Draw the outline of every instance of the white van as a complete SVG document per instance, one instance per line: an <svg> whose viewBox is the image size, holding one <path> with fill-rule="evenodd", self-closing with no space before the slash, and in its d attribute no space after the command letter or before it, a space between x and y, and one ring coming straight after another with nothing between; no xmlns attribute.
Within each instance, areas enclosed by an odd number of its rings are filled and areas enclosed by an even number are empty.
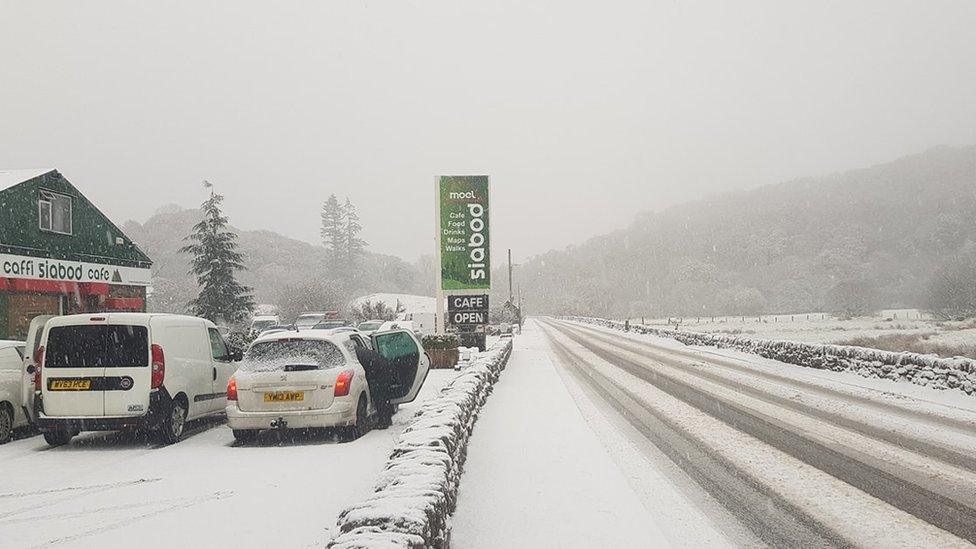
<svg viewBox="0 0 976 549"><path fill-rule="evenodd" d="M226 405L226 387L240 357L239 352L232 355L215 325L206 319L179 315L136 313L99 313L56 317L46 323L38 352L39 372L34 371L40 387L37 426L50 445L64 445L80 431L138 428L151 431L160 443L171 444L180 440L186 421L222 413Z"/></svg>
<svg viewBox="0 0 976 549"><path fill-rule="evenodd" d="M402 321L410 322L411 329L416 333L423 335L434 335L436 332L436 315L431 312L405 312L398 315L397 320Z"/></svg>
<svg viewBox="0 0 976 549"><path fill-rule="evenodd" d="M27 424L27 419L23 413L21 398L21 379L22 359L25 352L25 343L21 341L0 340L0 444L4 444L11 439L14 429Z"/></svg>

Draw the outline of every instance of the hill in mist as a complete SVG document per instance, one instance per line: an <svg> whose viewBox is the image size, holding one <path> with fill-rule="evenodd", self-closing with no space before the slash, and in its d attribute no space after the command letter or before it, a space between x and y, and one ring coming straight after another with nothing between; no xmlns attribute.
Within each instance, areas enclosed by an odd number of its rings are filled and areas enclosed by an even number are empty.
<svg viewBox="0 0 976 549"><path fill-rule="evenodd" d="M379 291L390 292L415 293L423 286L418 279L418 268L398 258L379 254L366 253L357 279L339 289L323 278L327 261L324 247L297 240L266 230L234 230L238 235L239 250L245 255L246 271L239 274L238 281L253 288L256 302L277 304L287 309L284 313L289 316L302 308L313 309L340 305L349 297ZM175 205L165 205L144 223L129 221L124 224L124 230L153 260L153 292L149 300L150 311L183 312L185 304L199 293L195 278L187 274L189 256L177 252L201 215L199 209L184 209ZM306 303L294 303L304 296Z"/></svg>
<svg viewBox="0 0 976 549"><path fill-rule="evenodd" d="M927 286L939 267L976 243L976 146L958 148L940 147L873 167L822 177L801 179L742 192L732 192L641 215L627 229L591 239L582 245L537 256L518 267L518 277L531 312L649 316L778 313L833 309L853 300L871 307L913 307L923 305Z"/></svg>

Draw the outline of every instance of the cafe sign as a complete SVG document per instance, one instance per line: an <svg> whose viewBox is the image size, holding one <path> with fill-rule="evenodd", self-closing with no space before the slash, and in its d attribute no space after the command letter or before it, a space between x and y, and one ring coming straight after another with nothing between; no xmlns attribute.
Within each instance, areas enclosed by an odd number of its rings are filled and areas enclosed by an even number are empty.
<svg viewBox="0 0 976 549"><path fill-rule="evenodd" d="M119 284L124 285L149 286L151 282L151 270L147 268L130 267L93 263L6 254L0 254L0 278L25 279L66 282Z"/></svg>
<svg viewBox="0 0 976 549"><path fill-rule="evenodd" d="M486 293L482 295L452 295L448 296L448 317L452 325L475 325L488 323L489 303L489 297Z"/></svg>
<svg viewBox="0 0 976 549"><path fill-rule="evenodd" d="M490 290L489 188L488 175L477 176L442 176L438 178L438 212L439 222L437 235L440 259L441 291Z"/></svg>

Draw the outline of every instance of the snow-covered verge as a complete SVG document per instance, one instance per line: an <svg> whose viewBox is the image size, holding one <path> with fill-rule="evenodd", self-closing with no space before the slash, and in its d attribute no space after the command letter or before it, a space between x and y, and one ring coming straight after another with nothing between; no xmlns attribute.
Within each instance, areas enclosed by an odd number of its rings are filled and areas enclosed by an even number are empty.
<svg viewBox="0 0 976 549"><path fill-rule="evenodd" d="M371 496L346 508L340 513L335 536L328 547L340 549L387 547L432 548L448 547L450 532L448 520L456 505L458 487L470 435L481 409L511 354L513 343L509 340L477 358L435 397L423 404L397 441Z"/></svg>
<svg viewBox="0 0 976 549"><path fill-rule="evenodd" d="M858 347L777 340L759 339L723 334L715 334L659 328L632 323L631 331L677 340L685 345L714 347L742 351L787 363L818 369L853 372L864 377L906 381L919 385L939 389L956 389L972 396L976 390L976 361L962 357L948 358L912 353L899 353ZM605 319L582 317L568 317L566 319L623 330L624 322Z"/></svg>

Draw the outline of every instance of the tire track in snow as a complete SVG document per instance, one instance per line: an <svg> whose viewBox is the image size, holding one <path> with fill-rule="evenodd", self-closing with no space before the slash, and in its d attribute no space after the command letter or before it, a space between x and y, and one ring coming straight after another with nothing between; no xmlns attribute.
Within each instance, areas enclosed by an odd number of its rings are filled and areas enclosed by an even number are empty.
<svg viewBox="0 0 976 549"><path fill-rule="evenodd" d="M93 528L68 536L56 538L33 546L34 548L47 547L74 541L109 531L121 526L128 526L138 521L185 509L207 502L234 496L234 491L218 491L209 494L192 498L182 498L175 500L176 502L160 509L132 516Z"/></svg>
<svg viewBox="0 0 976 549"><path fill-rule="evenodd" d="M64 503L64 502L119 488L141 484L148 482L155 482L162 479L152 479L148 480L140 479L141 480L96 485L92 485L85 487L71 487L64 489L57 489L42 491L39 495L56 495L61 494L67 491L71 493L66 497L58 498L47 501L33 503L29 505L4 512L0 512L0 520L26 512L34 511L38 509ZM23 497L29 497L29 493Z"/></svg>
<svg viewBox="0 0 976 549"><path fill-rule="evenodd" d="M749 397L738 396L734 390L707 391L707 382L694 382L673 374L669 377L661 361L648 363L646 358L637 361L618 349L619 342L613 339L606 345L597 344L584 333L573 331L574 326L548 321L547 326L555 343L554 333L589 354L593 359L577 358L577 367L593 380L599 377L596 363L588 364L587 360L596 360L650 385L667 396L661 398L674 398L723 423L723 430L731 429L777 449L771 452L782 452L806 465L831 474L835 485L842 479L889 503L892 517L879 520L897 520L897 513L914 511L917 518L931 523L917 522L916 530L938 539L937 530L930 530L933 524L964 537L971 535L975 524L969 520L974 511L971 507L898 477L866 465L825 445L799 435L784 427L776 417L757 415L748 407ZM871 499L850 499L851 493L844 497L841 485L835 488L832 497L848 506L857 501L864 501L855 505L852 510L870 507L870 513L884 518L884 508L871 503ZM822 526L829 530L836 526L844 528L845 517L837 517L830 508L822 508L818 511L825 517ZM692 431L684 433L691 438L707 438L714 433ZM678 452L671 451L672 457L679 465L689 460ZM733 512L738 512L744 503L732 499ZM816 497L820 498L831 492L826 488L817 489ZM618 385L610 388L626 393L630 388ZM802 494L799 501L795 493L790 496L800 503L811 494ZM724 444L737 436L730 433L719 444ZM847 533L860 540L859 533L848 528ZM777 489L796 491L792 486L779 485ZM656 436L655 445L662 439L659 433L651 432L649 436ZM761 472L755 480L758 484L766 481ZM665 440L659 447L666 452L669 441ZM704 487L713 480L706 475ZM817 478L813 473L804 473L811 478ZM564 344L563 352L572 352ZM732 468L743 466L730 462ZM891 535L899 530L894 528ZM965 485L960 490L965 493Z"/></svg>

